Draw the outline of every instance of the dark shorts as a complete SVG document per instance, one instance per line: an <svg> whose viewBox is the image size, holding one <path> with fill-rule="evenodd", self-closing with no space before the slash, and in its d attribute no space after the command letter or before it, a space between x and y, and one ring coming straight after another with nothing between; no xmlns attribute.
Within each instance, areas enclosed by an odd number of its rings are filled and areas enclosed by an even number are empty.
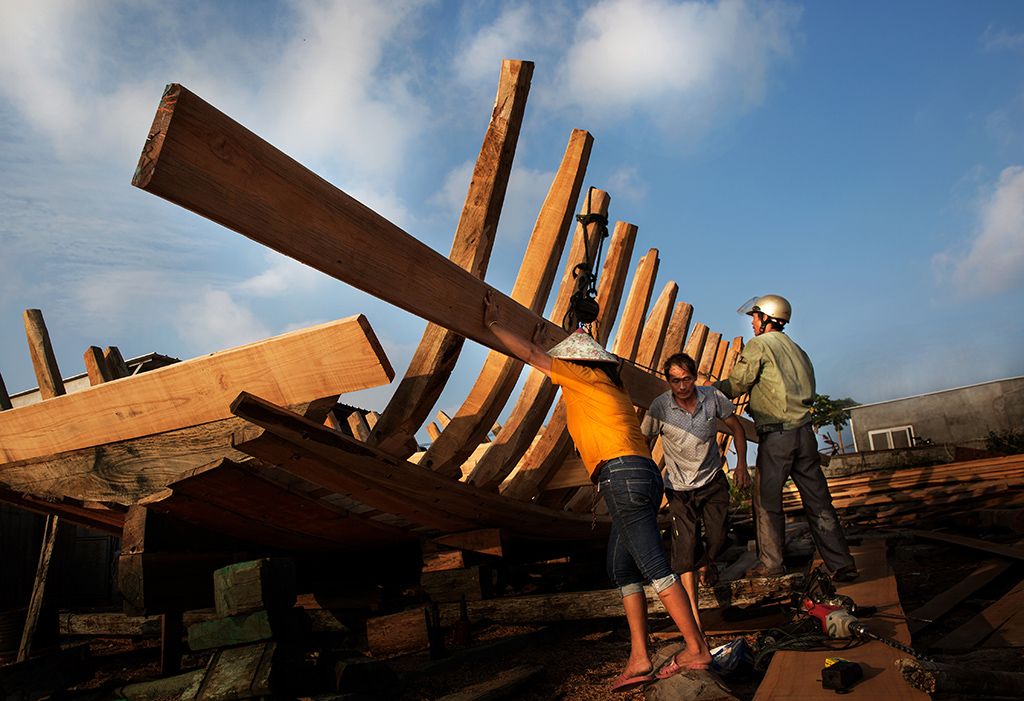
<svg viewBox="0 0 1024 701"><path fill-rule="evenodd" d="M681 491L666 489L671 520L671 546L670 560L673 571L680 574L698 569L717 559L728 545L727 524L729 500L729 482L723 471L719 471L715 478L708 484L694 490Z"/></svg>

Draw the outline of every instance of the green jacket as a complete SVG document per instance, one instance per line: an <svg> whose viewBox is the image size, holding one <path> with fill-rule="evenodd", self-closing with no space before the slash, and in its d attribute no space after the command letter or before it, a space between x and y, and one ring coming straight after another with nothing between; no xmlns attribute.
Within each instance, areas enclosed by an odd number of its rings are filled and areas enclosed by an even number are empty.
<svg viewBox="0 0 1024 701"><path fill-rule="evenodd" d="M805 352L783 332L771 331L755 337L746 344L740 358L728 378L711 384L730 398L736 398L746 392L750 393L749 407L756 426L760 428L765 425L782 424L783 431L797 428L811 421L811 409L815 394L815 382L813 366Z"/></svg>

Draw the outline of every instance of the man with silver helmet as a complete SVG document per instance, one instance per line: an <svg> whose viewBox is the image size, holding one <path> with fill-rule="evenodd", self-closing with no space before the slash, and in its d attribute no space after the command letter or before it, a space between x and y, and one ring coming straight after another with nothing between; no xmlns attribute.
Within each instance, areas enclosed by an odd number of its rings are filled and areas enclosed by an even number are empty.
<svg viewBox="0 0 1024 701"><path fill-rule="evenodd" d="M769 576L783 573L784 520L782 502L783 485L791 477L800 493L814 543L835 581L851 581L859 575L833 504L827 482L822 472L816 437L811 426L811 409L815 395L814 368L807 354L782 330L791 319L791 305L779 295L766 295L752 300L737 311L752 317L753 339L745 345L742 354L728 378L711 383L728 397L735 398L749 392L749 408L758 434L757 477L754 494L759 562L746 576Z"/></svg>

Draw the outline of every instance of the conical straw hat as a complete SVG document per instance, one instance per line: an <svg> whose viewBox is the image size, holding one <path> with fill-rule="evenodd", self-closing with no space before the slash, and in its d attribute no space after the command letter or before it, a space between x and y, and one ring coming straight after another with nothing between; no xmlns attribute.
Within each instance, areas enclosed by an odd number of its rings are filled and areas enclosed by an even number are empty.
<svg viewBox="0 0 1024 701"><path fill-rule="evenodd" d="M594 339L581 328L575 331L562 341L548 351L550 357L566 360L597 361L617 364L619 360L616 356L608 352Z"/></svg>

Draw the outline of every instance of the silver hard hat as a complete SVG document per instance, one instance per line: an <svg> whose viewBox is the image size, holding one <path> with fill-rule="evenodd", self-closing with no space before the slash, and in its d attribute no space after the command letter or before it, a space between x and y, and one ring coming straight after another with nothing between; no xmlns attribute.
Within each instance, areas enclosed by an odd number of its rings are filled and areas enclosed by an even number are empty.
<svg viewBox="0 0 1024 701"><path fill-rule="evenodd" d="M740 314L752 315L755 313L761 313L771 318L787 322L791 321L791 304L784 298L777 295L766 295L752 298L737 310Z"/></svg>

